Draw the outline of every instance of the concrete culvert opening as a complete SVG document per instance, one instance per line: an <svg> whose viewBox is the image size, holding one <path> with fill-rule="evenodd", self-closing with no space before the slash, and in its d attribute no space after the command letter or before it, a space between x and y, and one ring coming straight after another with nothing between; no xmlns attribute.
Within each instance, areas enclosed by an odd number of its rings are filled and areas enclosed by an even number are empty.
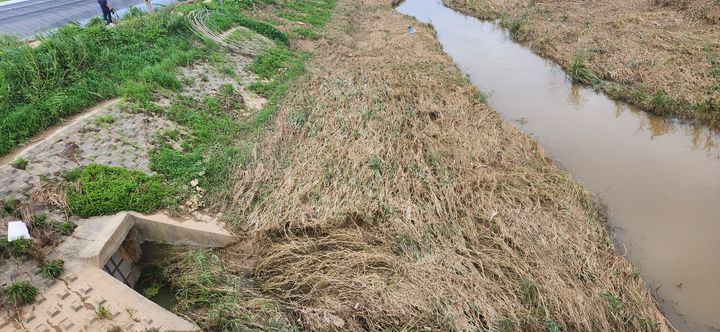
<svg viewBox="0 0 720 332"><path fill-rule="evenodd" d="M168 310L172 310L177 302L174 294L164 273L165 268L171 259L180 253L199 248L199 246L175 245L151 241L143 241L134 226L128 233L126 238L111 257L105 263L103 267L104 271L131 288L141 295Z"/></svg>
<svg viewBox="0 0 720 332"><path fill-rule="evenodd" d="M226 247L239 239L226 231L221 224L210 218L204 222L192 221L178 221L161 214L149 216L136 213L123 212L112 216L95 217L78 221L72 240L63 242L58 248L57 256L66 262L66 283L59 283L43 292L43 298L61 300L41 302L27 309L30 316L43 315L56 305L66 311L67 321L75 326L81 326L90 331L101 331L116 327L124 331L154 329L176 331L198 331L197 325L171 313L175 299L174 292L167 287L162 269L169 263L189 250L200 248Z"/></svg>

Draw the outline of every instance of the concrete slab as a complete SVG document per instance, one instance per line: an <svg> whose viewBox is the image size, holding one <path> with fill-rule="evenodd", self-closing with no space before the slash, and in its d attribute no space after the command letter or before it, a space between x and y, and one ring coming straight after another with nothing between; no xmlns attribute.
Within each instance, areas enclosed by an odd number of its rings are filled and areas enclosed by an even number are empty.
<svg viewBox="0 0 720 332"><path fill-rule="evenodd" d="M34 283L42 289L35 304L21 307L17 322L3 318L0 322L0 332L24 330L35 331L103 331L114 329L124 331L146 331L152 329L163 331L198 331L197 326L175 315L151 301L103 270L108 259L116 253L131 232L134 241L150 241L171 244L210 247L224 247L238 240L217 223L192 221L180 222L163 214L147 215L129 212L123 212L112 216L96 217L78 221L75 233L57 248L57 257L64 260L67 274L62 278L62 282ZM104 319L98 316L97 311L102 305L109 313Z"/></svg>

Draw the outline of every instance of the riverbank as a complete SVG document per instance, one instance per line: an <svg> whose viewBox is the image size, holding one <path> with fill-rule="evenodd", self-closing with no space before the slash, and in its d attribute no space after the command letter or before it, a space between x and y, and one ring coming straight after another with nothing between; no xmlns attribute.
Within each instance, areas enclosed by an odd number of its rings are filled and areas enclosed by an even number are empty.
<svg viewBox="0 0 720 332"><path fill-rule="evenodd" d="M133 20L138 39L123 42L128 49L141 49L148 36L158 35L177 47L174 58L132 69L120 86L107 86L109 96L119 91L125 102L85 122L68 140L50 142L52 163L43 155L29 155L7 173L37 176L33 184L55 185L29 199L55 199L70 228L77 219L67 215L92 216L131 210L151 212L164 206L181 214L212 213L212 220L237 232L241 242L223 250L195 250L179 253L159 274L178 300L173 311L205 330L511 330L670 330L639 275L627 261L615 255L601 204L570 175L558 167L536 141L502 119L443 51L431 26L396 12L389 0L348 1L319 0L275 2L268 0L261 5L246 1L194 3ZM27 213L15 198L3 202L8 218L46 220ZM130 310L107 323L136 322ZM84 32L107 32L103 26L91 27ZM266 104L254 107L259 96L268 98ZM109 309L97 304L98 319Z"/></svg>
<svg viewBox="0 0 720 332"><path fill-rule="evenodd" d="M580 2L540 2L520 0L502 1L470 0L444 0L447 5L472 16L491 20L500 19L503 25L513 31L514 39L528 46L536 53L557 62L578 81L595 86L614 98L623 100L657 114L701 121L716 127L720 125L720 33L717 19L718 5L708 1L684 1L663 5L670 2L637 0L629 1L616 0L590 3Z"/></svg>
<svg viewBox="0 0 720 332"><path fill-rule="evenodd" d="M627 261L615 255L600 203L566 172L558 168L537 142L508 123L488 107L483 95L464 77L441 48L431 27L396 12L387 0L371 0L362 2L340 1L322 39L304 44L315 53L306 74L292 84L273 119L271 133L262 140L246 168L236 176L228 217L248 240L218 253L196 252L185 255L169 268L169 274L179 276L172 283L192 296L182 299L185 314L209 326L284 326L316 331L343 330L589 330L669 330L640 276ZM210 276L208 284L197 284L195 276ZM418 32L407 33L407 26L414 26ZM201 294L210 287L213 294Z"/></svg>

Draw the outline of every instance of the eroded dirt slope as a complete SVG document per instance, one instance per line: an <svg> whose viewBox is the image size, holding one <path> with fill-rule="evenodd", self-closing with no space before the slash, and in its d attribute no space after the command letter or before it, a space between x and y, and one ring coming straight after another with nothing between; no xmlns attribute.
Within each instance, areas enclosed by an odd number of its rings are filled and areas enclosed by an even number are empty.
<svg viewBox="0 0 720 332"><path fill-rule="evenodd" d="M256 280L258 291L282 304L294 321L307 330L498 330L502 331L577 330L665 330L669 329L639 276L629 263L615 255L599 203L566 172L559 169L536 142L503 120L487 106L482 95L462 75L442 51L430 27L395 12L388 0L340 1L323 40L314 45L315 57L308 65L309 75L290 90L275 119L273 132L263 141L250 167L238 174L231 214L244 217L246 234L255 241L254 250L244 244L226 251L229 266L247 266L244 274ZM253 312L251 301L244 301L244 312ZM409 25L417 26L417 33L405 34ZM247 262L249 253L255 254L251 266Z"/></svg>
<svg viewBox="0 0 720 332"><path fill-rule="evenodd" d="M553 60L570 72L576 70L572 62L578 59L604 81L597 86L613 97L625 100L658 114L702 120L715 126L720 125L720 28L718 24L720 9L717 1L705 0L666 1L662 0L558 1L499 0L444 0L445 4L470 15L485 19L502 19L503 25L514 31L515 39L527 45L535 52Z"/></svg>

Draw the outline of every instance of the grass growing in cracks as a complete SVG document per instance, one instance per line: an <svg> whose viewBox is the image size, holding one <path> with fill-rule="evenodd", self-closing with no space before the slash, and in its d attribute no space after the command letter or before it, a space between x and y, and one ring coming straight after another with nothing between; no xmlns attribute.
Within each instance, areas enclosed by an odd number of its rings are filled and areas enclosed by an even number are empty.
<svg viewBox="0 0 720 332"><path fill-rule="evenodd" d="M35 299L38 294L38 288L33 285L30 281L26 280L20 280L12 283L8 286L3 289L3 293L8 297L13 304L17 306L33 303Z"/></svg>
<svg viewBox="0 0 720 332"><path fill-rule="evenodd" d="M45 278L52 279L56 279L60 277L64 271L64 261L59 259L60 260L55 260L51 262L48 262L41 266L41 273Z"/></svg>
<svg viewBox="0 0 720 332"><path fill-rule="evenodd" d="M25 170L28 164L28 160L22 157L20 157L10 162L10 165L14 168L22 170Z"/></svg>

